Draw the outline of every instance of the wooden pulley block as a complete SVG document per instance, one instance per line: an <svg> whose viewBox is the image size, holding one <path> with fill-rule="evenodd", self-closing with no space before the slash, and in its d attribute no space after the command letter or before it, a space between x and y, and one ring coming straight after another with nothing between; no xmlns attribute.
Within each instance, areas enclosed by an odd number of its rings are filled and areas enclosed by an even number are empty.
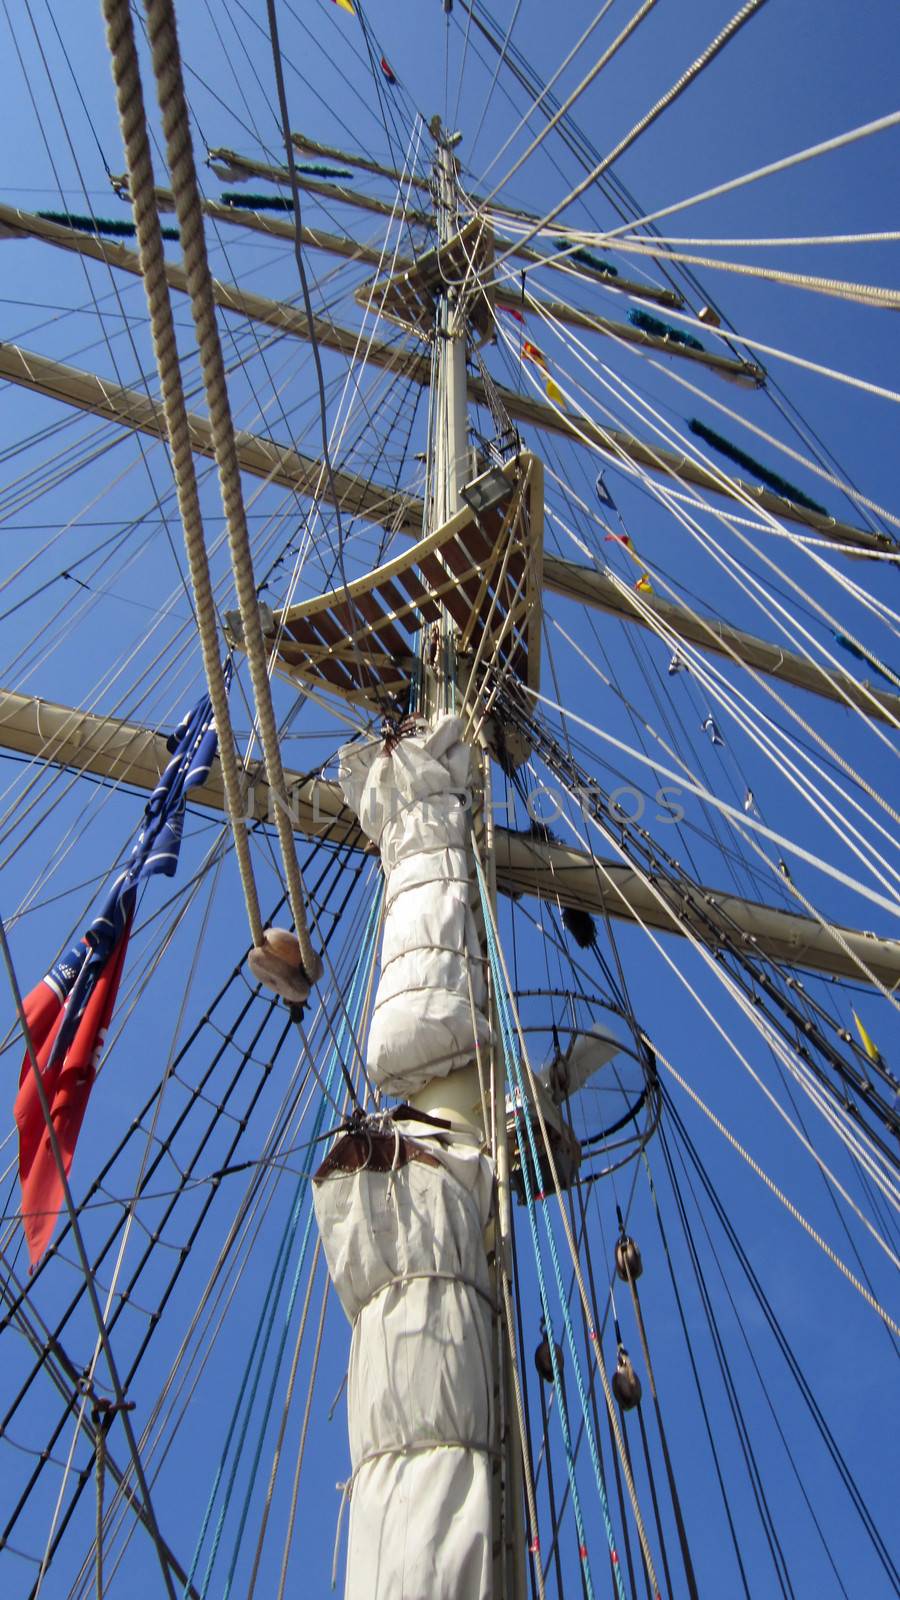
<svg viewBox="0 0 900 1600"><path fill-rule="evenodd" d="M248 965L253 976L291 1005L304 1004L310 992L310 983L302 964L299 943L295 934L287 929L269 928L264 931L262 945L251 948L248 954Z"/></svg>
<svg viewBox="0 0 900 1600"><path fill-rule="evenodd" d="M623 1281L635 1281L641 1276L643 1269L641 1254L633 1238L629 1236L622 1236L618 1241L615 1248L615 1263L617 1276Z"/></svg>
<svg viewBox="0 0 900 1600"><path fill-rule="evenodd" d="M617 1358L617 1367L611 1378L611 1388L623 1412L632 1409L640 1403L642 1392L640 1380L624 1347L619 1344Z"/></svg>
<svg viewBox="0 0 900 1600"><path fill-rule="evenodd" d="M553 1384L554 1380L553 1360L549 1338L546 1334L536 1349L534 1356L535 1367L542 1380L548 1384ZM561 1347L557 1344L556 1353L558 1370L562 1372L563 1360L563 1353Z"/></svg>

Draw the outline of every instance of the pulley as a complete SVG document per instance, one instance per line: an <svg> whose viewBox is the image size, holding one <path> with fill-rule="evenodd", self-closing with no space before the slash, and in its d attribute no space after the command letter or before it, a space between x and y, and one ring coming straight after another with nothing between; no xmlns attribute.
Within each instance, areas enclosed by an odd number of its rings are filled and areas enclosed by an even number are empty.
<svg viewBox="0 0 900 1600"><path fill-rule="evenodd" d="M633 1238L624 1234L617 1241L615 1249L615 1264L617 1276L623 1281L635 1281L641 1276L643 1268L641 1254Z"/></svg>
<svg viewBox="0 0 900 1600"><path fill-rule="evenodd" d="M544 1328L544 1337L535 1350L534 1361L537 1372L545 1383L550 1384L554 1383L554 1372L550 1341ZM561 1373L563 1364L563 1352L560 1345L555 1345L557 1368Z"/></svg>
<svg viewBox="0 0 900 1600"><path fill-rule="evenodd" d="M634 1369L630 1358L624 1346L620 1342L617 1352L617 1366L611 1378L611 1388L622 1410L629 1411L640 1403L642 1392L640 1380Z"/></svg>

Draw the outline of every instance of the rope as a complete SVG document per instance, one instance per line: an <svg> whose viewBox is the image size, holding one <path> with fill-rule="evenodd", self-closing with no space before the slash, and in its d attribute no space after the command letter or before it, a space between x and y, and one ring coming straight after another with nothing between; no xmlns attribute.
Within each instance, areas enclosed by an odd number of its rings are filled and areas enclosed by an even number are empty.
<svg viewBox="0 0 900 1600"><path fill-rule="evenodd" d="M127 0L104 0L104 12L140 254L173 467L195 602L205 673L219 739L219 753L228 812L253 943L262 941L262 920L253 873L227 689L221 661L217 621L169 290L140 75L131 14Z"/></svg>
<svg viewBox="0 0 900 1600"><path fill-rule="evenodd" d="M578 85L558 107L551 118L480 204L487 205L494 199L552 131L603 69L612 59L656 3L656 0L645 0L612 42L601 55ZM517 133L527 118L522 118L516 131ZM491 168L487 167L482 175L482 181ZM493 166L498 159L496 155L490 165Z"/></svg>
<svg viewBox="0 0 900 1600"><path fill-rule="evenodd" d="M150 1497L149 1487L129 1414L129 1407L109 1338L109 1333L100 1304L95 1278L87 1253L35 1049L3 922L0 917L0 944L13 998L46 1128L47 1135L59 1179L83 1278L103 1350L117 1409L120 1413L139 1491L146 1510L146 1525L156 1550L169 1600L176 1600L168 1556Z"/></svg>
<svg viewBox="0 0 900 1600"><path fill-rule="evenodd" d="M290 1503L284 1540L278 1590L276 1600L284 1600L289 1560L293 1539L299 1493L299 1485L313 1400L314 1389L322 1343L331 1279L326 1278L315 1345L312 1358L306 1401L295 1463Z"/></svg>
<svg viewBox="0 0 900 1600"><path fill-rule="evenodd" d="M536 224L525 234L523 242L527 243L554 219L563 209L581 196L689 86L741 28L765 2L765 0L746 0L746 2L692 64L656 103L594 168ZM498 266L514 251L509 250L494 264Z"/></svg>
<svg viewBox="0 0 900 1600"><path fill-rule="evenodd" d="M95 1458L96 1504L95 1561L95 1592L96 1600L103 1600L103 1511L106 1451L106 1439L101 1413L95 1409L94 1415L95 1425Z"/></svg>
<svg viewBox="0 0 900 1600"><path fill-rule="evenodd" d="M521 1097L521 1106L516 1108L515 1123L544 1320L548 1329L552 1327L535 1220L534 1195L522 1130L524 1122L534 1173L541 1172L530 1116L522 1109L529 1103L514 1041L514 1026L507 1006L512 1002L481 867L476 857L476 870L481 891L487 947L497 998L506 1065ZM545 1212L547 1237L588 1440L619 1597L626 1600L596 1442L589 1420L587 1399L553 1231ZM585 1582L589 1595L593 1594L591 1583L566 1412L561 1400L561 1372L553 1338L548 1339L562 1427L565 1452ZM652 1557L637 1502L631 1472L625 1471L649 1578L655 1594L659 1594ZM596 1340L592 1334L597 1363L603 1379L608 1408L613 1417L612 1397ZM583 1282L570 1233L566 1227L580 1289L583 1293ZM547 1152L557 1193L560 1188L548 1139ZM592 1330L593 1324L585 1292L582 1297ZM622 1444L617 1422L613 1423L621 1450Z"/></svg>
<svg viewBox="0 0 900 1600"><path fill-rule="evenodd" d="M334 1039L312 1130L312 1139L295 1192L290 1215L281 1239L235 1406L196 1544L188 1578L193 1581L236 1432L237 1442L200 1589L202 1596L207 1594L252 1417L254 1404L275 1322L315 1158L315 1141L321 1132L331 1084L342 1050L352 1033L352 1024L345 1012ZM229 1593L239 1553L241 1535L245 1525L293 1309L306 1256L313 1217L310 1207L289 1296L254 1456L224 1591ZM373 958L380 911L380 893L372 904L348 998L348 1006L354 1014L362 1004L363 982ZM238 1428L239 1414L243 1408L244 1416ZM254 1361L257 1367L251 1382Z"/></svg>
<svg viewBox="0 0 900 1600"><path fill-rule="evenodd" d="M896 111L826 140L798 151L675 203L622 224L619 228L609 230L604 236L606 243L637 226L641 228L706 200L715 198L763 178L782 172L824 154L835 152L861 139L890 129L900 123L900 111Z"/></svg>
<svg viewBox="0 0 900 1600"><path fill-rule="evenodd" d="M266 774L275 798L275 819L284 867L289 903L306 976L313 982L321 975L321 958L313 948L306 919L303 886L289 814L263 634L257 600L250 543L240 479L240 473L205 241L202 207L195 166L172 0L146 0L148 28L171 179L184 255L184 268L192 307L209 410L210 423L225 513L244 644L249 665ZM117 13L127 9L127 0L105 0Z"/></svg>
<svg viewBox="0 0 900 1600"><path fill-rule="evenodd" d="M717 259L688 252L681 249L671 248L665 251L668 259L791 286L861 303L896 309L900 304L900 291L882 285L848 281L834 278ZM659 254L659 245L644 244L640 241L617 239L616 248L626 252L655 256Z"/></svg>
<svg viewBox="0 0 900 1600"><path fill-rule="evenodd" d="M627 1250L623 1257L637 1327L658 1427L672 1505L683 1563L688 1593L690 1600L698 1600L698 1590L684 1521L660 1405L636 1280L632 1273ZM644 1427L641 1405L637 1411L643 1437ZM648 1453L648 1477L651 1472ZM645 1452L648 1445L644 1437Z"/></svg>
<svg viewBox="0 0 900 1600"><path fill-rule="evenodd" d="M836 1253L756 1161L658 1049L654 1047L657 1058L715 1127L804 1230L882 1320L894 1335L900 1338L900 1327L880 1304L873 1294L860 1282Z"/></svg>
<svg viewBox="0 0 900 1600"><path fill-rule="evenodd" d="M528 1440L526 1411L517 1357L509 1279L505 1266L501 1265L500 1276L503 1297L504 1319L507 1332L510 1355L510 1372L516 1406L527 1503L532 1536L530 1552L534 1558L533 1569L540 1600L545 1600L545 1584L540 1548L538 1517L534 1482Z"/></svg>

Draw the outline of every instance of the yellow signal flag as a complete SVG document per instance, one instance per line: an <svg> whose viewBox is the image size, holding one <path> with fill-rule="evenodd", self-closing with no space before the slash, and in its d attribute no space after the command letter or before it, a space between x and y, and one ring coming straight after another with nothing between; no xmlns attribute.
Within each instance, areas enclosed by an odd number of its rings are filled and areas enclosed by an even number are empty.
<svg viewBox="0 0 900 1600"><path fill-rule="evenodd" d="M643 572L636 582L634 586L636 590L644 592L652 592L653 588L651 580L647 572Z"/></svg>
<svg viewBox="0 0 900 1600"><path fill-rule="evenodd" d="M550 401L558 405L562 405L563 401L563 396L561 391L553 379L548 377L545 382L545 391L547 396Z"/></svg>
<svg viewBox="0 0 900 1600"><path fill-rule="evenodd" d="M851 1008L855 1024L862 1044L868 1057L873 1061L877 1061L881 1059L879 1050L858 1016L855 1009Z"/></svg>
<svg viewBox="0 0 900 1600"><path fill-rule="evenodd" d="M355 9L350 0L332 0L336 5L351 15L356 15Z"/></svg>

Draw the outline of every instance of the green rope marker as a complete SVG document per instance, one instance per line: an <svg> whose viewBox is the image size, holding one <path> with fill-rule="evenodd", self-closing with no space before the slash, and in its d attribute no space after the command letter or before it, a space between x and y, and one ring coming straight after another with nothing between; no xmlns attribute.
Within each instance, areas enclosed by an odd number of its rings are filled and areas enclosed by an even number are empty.
<svg viewBox="0 0 900 1600"><path fill-rule="evenodd" d="M255 193L242 193L238 191L224 191L220 197L220 203L235 209L262 211L280 211L293 212L293 199L284 196Z"/></svg>
<svg viewBox="0 0 900 1600"><path fill-rule="evenodd" d="M570 250L568 240L560 236L553 241L558 248L568 252L569 259L604 277L618 277L618 271L614 266L585 248L580 247L574 250Z"/></svg>
<svg viewBox="0 0 900 1600"><path fill-rule="evenodd" d="M767 468L698 419L690 419L688 425L691 432L715 449L752 474L777 494L802 507L825 516L829 515L827 509L776 473Z"/></svg>
<svg viewBox="0 0 900 1600"><path fill-rule="evenodd" d="M643 332L664 339L673 344L701 352L705 351L704 345L692 334L676 327L640 309L633 309L628 311L628 321Z"/></svg>
<svg viewBox="0 0 900 1600"><path fill-rule="evenodd" d="M41 210L36 213L41 219L82 231L132 239L136 234L135 224L121 219L107 219L73 213ZM163 239L178 242L180 236L177 229L164 226L161 230Z"/></svg>

